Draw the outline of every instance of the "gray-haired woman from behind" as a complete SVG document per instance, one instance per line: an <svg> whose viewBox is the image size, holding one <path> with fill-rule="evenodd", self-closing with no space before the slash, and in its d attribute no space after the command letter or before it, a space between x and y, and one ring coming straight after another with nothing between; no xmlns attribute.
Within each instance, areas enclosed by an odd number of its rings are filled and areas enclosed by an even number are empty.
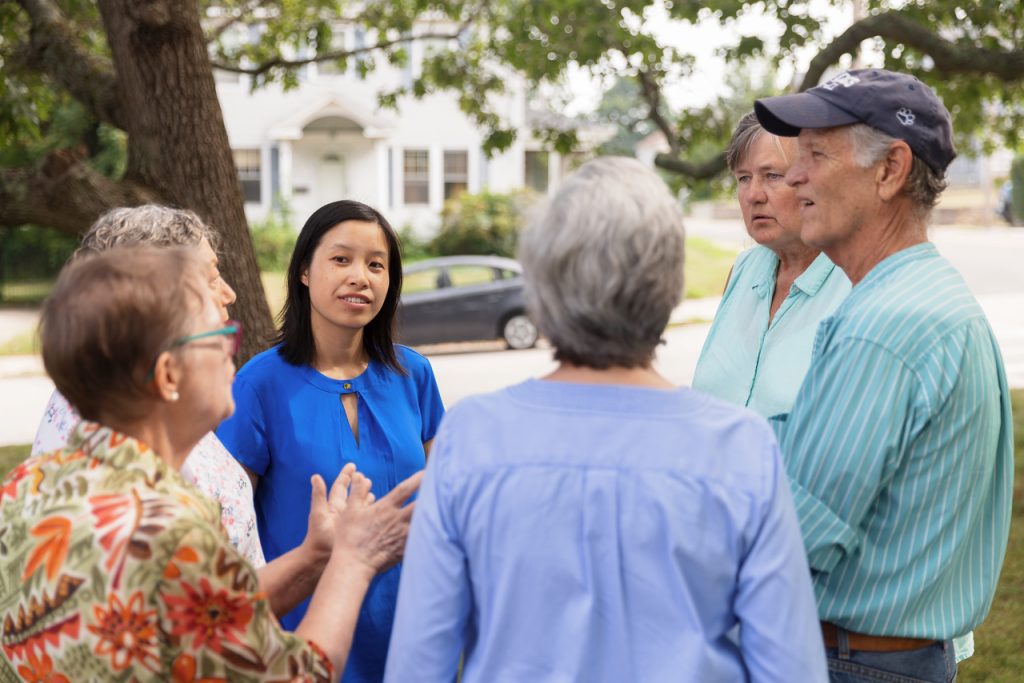
<svg viewBox="0 0 1024 683"><path fill-rule="evenodd" d="M463 652L465 683L526 680L605 681L825 681L826 675L819 625L800 533L774 436L765 421L749 412L688 389L674 387L652 367L656 349L683 287L684 234L679 206L657 175L633 159L604 158L589 162L563 184L544 215L523 234L520 245L529 309L554 347L558 367L551 375L461 402L444 419L432 451L409 538L385 680L451 681ZM727 634L741 624L739 645Z"/></svg>

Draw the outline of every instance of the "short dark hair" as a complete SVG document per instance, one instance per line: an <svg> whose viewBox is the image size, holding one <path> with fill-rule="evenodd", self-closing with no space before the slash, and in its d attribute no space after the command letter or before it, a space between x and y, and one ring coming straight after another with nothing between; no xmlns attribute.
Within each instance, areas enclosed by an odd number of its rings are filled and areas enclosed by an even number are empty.
<svg viewBox="0 0 1024 683"><path fill-rule="evenodd" d="M60 273L53 291L44 305L39 328L44 366L59 391L85 419L97 421L104 414L132 420L144 417L149 407L149 372L158 356L170 347L173 340L186 334L208 291L205 265L195 247L116 246L105 251L75 258Z"/></svg>
<svg viewBox="0 0 1024 683"><path fill-rule="evenodd" d="M384 233L388 246L389 288L381 310L366 327L363 334L363 347L370 359L381 363L401 374L406 374L394 351L393 330L403 279L402 274L400 244L397 235L385 217L376 209L357 201L343 200L326 204L313 213L305 223L297 239L287 272L287 297L281 316L281 326L275 342L280 344L279 354L288 362L294 365L312 364L316 351L311 322L311 302L308 288L302 281L302 277L325 233L342 222L352 220L376 223Z"/></svg>

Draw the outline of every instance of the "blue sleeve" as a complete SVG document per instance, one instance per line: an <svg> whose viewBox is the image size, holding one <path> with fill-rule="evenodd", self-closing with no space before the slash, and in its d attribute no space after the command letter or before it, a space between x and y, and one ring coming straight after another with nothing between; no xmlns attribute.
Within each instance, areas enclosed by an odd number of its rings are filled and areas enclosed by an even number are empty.
<svg viewBox="0 0 1024 683"><path fill-rule="evenodd" d="M421 419L421 440L424 444L434 438L437 432L445 411L438 387L429 360L414 351L403 347L408 361L406 365L416 385L416 391Z"/></svg>
<svg viewBox="0 0 1024 683"><path fill-rule="evenodd" d="M408 681L455 681L472 601L466 558L451 513L452 494L451 478L444 469L452 453L443 428L434 446L419 493L406 547L394 623L385 674L385 683L404 683Z"/></svg>
<svg viewBox="0 0 1024 683"><path fill-rule="evenodd" d="M217 428L216 435L237 461L262 478L270 465L270 450L266 432L266 420L260 397L255 388L242 377L237 377L233 386L235 412Z"/></svg>
<svg viewBox="0 0 1024 683"><path fill-rule="evenodd" d="M800 530L775 438L769 437L764 457L766 461L763 491L749 536L752 540L740 567L734 609L740 624L740 643L743 659L753 681L790 681L795 671L801 672L801 681L824 683L828 677L820 626L812 583Z"/></svg>
<svg viewBox="0 0 1024 683"><path fill-rule="evenodd" d="M855 339L838 342L812 364L785 422L775 421L811 570L829 573L844 558L858 550L861 540L859 528L865 515L894 476L904 447L918 427L925 411L915 404L919 383L913 372L889 351L869 341Z"/></svg>

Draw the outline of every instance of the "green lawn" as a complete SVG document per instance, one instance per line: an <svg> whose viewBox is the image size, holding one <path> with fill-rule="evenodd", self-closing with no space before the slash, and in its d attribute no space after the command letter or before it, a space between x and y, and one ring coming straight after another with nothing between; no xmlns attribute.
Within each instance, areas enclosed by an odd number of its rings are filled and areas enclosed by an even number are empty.
<svg viewBox="0 0 1024 683"><path fill-rule="evenodd" d="M686 239L685 274L685 298L700 298L720 296L724 289L729 273L738 253L736 250L722 247L700 237L690 237Z"/></svg>
<svg viewBox="0 0 1024 683"><path fill-rule="evenodd" d="M0 283L0 301L5 305L19 305L34 306L38 305L49 295L56 278L52 279Z"/></svg>
<svg viewBox="0 0 1024 683"><path fill-rule="evenodd" d="M5 341L0 344L0 356L17 355L31 355L39 352L39 346L36 329L31 329Z"/></svg>
<svg viewBox="0 0 1024 683"><path fill-rule="evenodd" d="M18 445L14 446L0 446L0 478L5 477L7 473L28 456L31 449L31 445Z"/></svg>
<svg viewBox="0 0 1024 683"><path fill-rule="evenodd" d="M263 271L261 274L261 279L271 312L274 318L276 324L279 313L283 307L287 296L286 273L277 271Z"/></svg>
<svg viewBox="0 0 1024 683"><path fill-rule="evenodd" d="M961 664L958 679L961 683L1015 683L1021 680L1024 669L1024 649L1021 645L1024 627L1024 526L1024 390L1013 391L1016 470L1012 523L1008 550L994 602L988 618L976 632L976 655ZM29 454L30 445L0 447L0 478L4 475Z"/></svg>
<svg viewBox="0 0 1024 683"><path fill-rule="evenodd" d="M1012 517L1009 544L996 595L988 618L975 632L975 656L961 663L958 679L961 683L1015 683L1024 679L1024 639L1024 545L1024 390L1013 391L1015 451L1016 466Z"/></svg>

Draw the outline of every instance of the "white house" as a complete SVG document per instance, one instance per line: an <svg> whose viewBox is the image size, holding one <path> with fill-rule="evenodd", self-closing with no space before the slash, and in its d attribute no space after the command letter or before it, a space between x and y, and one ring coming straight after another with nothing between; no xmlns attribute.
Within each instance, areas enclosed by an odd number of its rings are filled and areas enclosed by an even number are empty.
<svg viewBox="0 0 1024 683"><path fill-rule="evenodd" d="M300 70L300 87L286 91L276 85L252 91L247 77L217 71L218 92L250 219L262 219L281 201L290 208L297 228L319 205L342 198L356 199L380 209L397 229L407 225L422 235L435 230L444 201L464 191L476 193L484 189L501 192L529 186L542 194L552 191L574 160L548 151L530 134L531 110L524 86L510 79L506 94L491 103L502 117L519 131L515 143L504 152L487 159L482 149L483 133L457 106L456 95L440 92L420 99L402 98L397 111L378 108L378 93L410 83L422 63L425 46L420 40L411 43L409 66L400 70L381 61L364 81L352 67L342 73L332 64L311 64ZM351 26L338 34L347 45L362 45L361 30Z"/></svg>

